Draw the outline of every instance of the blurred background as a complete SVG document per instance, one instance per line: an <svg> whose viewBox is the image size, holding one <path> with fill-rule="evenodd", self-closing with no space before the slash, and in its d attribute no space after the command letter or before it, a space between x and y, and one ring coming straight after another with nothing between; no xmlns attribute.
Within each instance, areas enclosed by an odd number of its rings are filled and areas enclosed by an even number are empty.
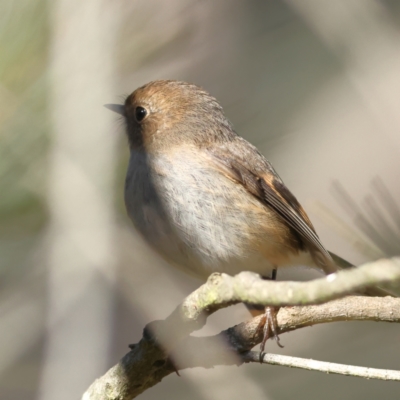
<svg viewBox="0 0 400 400"><path fill-rule="evenodd" d="M10 400L61 400L80 398L85 389L128 351L127 344L139 341L145 323L166 317L200 282L171 269L149 250L134 231L123 207L124 174L129 155L121 121L101 105L123 101L125 96L139 86L154 79L179 79L199 84L219 99L237 132L259 147L306 209L327 248L356 264L400 253L400 182L400 2L395 0L267 1L121 0L7 0L0 3L0 398ZM310 398L399 399L399 384L341 377L277 367L248 365L240 367L217 367L212 370L194 369L170 376L142 395L142 399L275 399ZM348 364L395 369L400 369L400 329L396 325L352 322L313 327L282 336L284 350L270 342L267 351ZM249 318L242 305L214 314L201 334L213 333Z"/></svg>

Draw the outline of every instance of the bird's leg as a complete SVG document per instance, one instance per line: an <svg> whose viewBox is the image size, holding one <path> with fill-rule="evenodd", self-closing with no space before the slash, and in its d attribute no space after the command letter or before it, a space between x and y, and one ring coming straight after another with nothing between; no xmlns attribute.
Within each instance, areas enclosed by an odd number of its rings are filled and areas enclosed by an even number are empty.
<svg viewBox="0 0 400 400"><path fill-rule="evenodd" d="M277 330L277 321L276 319L279 308L270 306L266 306L264 316L260 323L263 324L263 339L260 345L260 361L262 361L262 357L264 352L266 342L270 337L274 337L276 342L279 347L283 348L283 345L280 344L280 339ZM271 277L263 277L264 279L273 280L275 281L277 276L277 269L273 269L272 272Z"/></svg>

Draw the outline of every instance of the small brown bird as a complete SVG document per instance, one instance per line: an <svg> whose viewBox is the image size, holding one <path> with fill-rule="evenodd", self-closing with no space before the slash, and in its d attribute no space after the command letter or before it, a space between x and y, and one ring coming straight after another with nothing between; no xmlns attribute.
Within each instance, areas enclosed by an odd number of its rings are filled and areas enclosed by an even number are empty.
<svg viewBox="0 0 400 400"><path fill-rule="evenodd" d="M274 278L276 269L302 265L319 269L328 274L339 270L334 261L345 262L325 249L305 211L294 196L286 187L272 166L256 148L236 133L216 99L198 86L179 81L162 80L149 83L139 88L126 98L125 105L106 105L112 110L124 116L131 154L125 183L125 200L127 211L135 226L150 246L170 263L205 280L212 272L224 272L231 275L244 271L253 271L266 278ZM268 326L274 327L273 316L268 312ZM268 336L267 331L262 350Z"/></svg>

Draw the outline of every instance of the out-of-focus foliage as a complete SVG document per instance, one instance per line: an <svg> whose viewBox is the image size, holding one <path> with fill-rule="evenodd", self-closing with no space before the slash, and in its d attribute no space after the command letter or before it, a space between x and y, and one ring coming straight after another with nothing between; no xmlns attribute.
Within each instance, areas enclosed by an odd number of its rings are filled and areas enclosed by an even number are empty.
<svg viewBox="0 0 400 400"><path fill-rule="evenodd" d="M153 79L179 79L198 83L218 98L239 134L253 142L270 159L285 182L304 205L327 248L356 263L395 253L399 227L372 182L378 176L394 202L400 202L398 179L400 138L399 98L400 86L400 8L397 0L279 1L119 0L8 0L0 2L0 333L0 397L10 399L75 399L98 376L127 351L127 344L137 341L147 321L163 318L199 283L176 272L156 257L135 234L125 214L122 193L128 152L119 119L110 115L110 135L116 135L104 173L104 182L96 182L99 157L108 157L98 140L108 140L97 124L72 107L74 98L99 118L110 111L101 108L104 103L119 102L137 87ZM178 399L307 398L397 399L398 387L384 382L368 382L283 369L249 366L185 371L183 380L172 376L142 396L144 400L165 397ZM398 368L398 327L378 324L335 324L284 336L286 354L375 367ZM214 332L247 318L245 310L238 308L212 316L206 329ZM338 180L357 206L346 211L332 193L332 180ZM74 127L70 140L62 140L62 112L69 112L64 122ZM57 179L65 179L72 205L59 208L65 194ZM362 230L359 209L380 233ZM91 98L82 88L102 86L108 88ZM87 223L101 226L95 241ZM74 121L83 124L82 135L78 135ZM100 192L96 208L87 205L96 196ZM100 349L94 344L100 338L108 345ZM90 365L98 356L105 365ZM110 37L114 44L105 43L104 37ZM267 351L278 351L272 343ZM61 65L62 54L69 61ZM51 396L51 384L58 396ZM71 173L63 176L65 165ZM66 275L57 275L64 266ZM103 202L102 191L109 190Z"/></svg>
<svg viewBox="0 0 400 400"><path fill-rule="evenodd" d="M2 252L1 268L16 268L4 254L15 240L28 240L33 238L43 227L46 219L45 194L45 172L47 160L46 153L49 124L46 106L48 49L47 44L49 39L48 16L45 1L23 1L1 1L0 8L0 129L0 232ZM23 253L27 249L21 249Z"/></svg>

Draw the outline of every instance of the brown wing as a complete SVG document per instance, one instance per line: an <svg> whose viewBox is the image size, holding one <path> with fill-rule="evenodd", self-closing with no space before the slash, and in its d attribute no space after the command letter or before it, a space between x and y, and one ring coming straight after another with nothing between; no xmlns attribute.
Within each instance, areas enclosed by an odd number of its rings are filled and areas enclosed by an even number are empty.
<svg viewBox="0 0 400 400"><path fill-rule="evenodd" d="M216 165L221 171L231 179L243 185L248 191L259 199L262 203L276 211L294 231L298 234L305 246L311 253L317 265L327 273L337 272L337 268L333 262L330 255L321 242L312 224L304 210L291 192L287 188L277 174L269 162L258 152L256 148L242 138L238 137L236 141L217 147L209 148L208 151Z"/></svg>

